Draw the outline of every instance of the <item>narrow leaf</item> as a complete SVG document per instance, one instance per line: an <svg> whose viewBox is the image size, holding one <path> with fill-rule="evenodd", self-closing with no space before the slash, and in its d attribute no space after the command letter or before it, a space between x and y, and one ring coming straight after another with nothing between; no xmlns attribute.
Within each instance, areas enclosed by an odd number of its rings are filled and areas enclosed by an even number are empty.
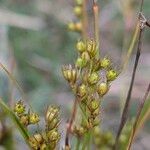
<svg viewBox="0 0 150 150"><path fill-rule="evenodd" d="M29 137L29 135L27 131L20 122L12 110L5 104L1 98L0 99L0 107L9 115L12 120L16 125L20 132L24 138L26 142L27 142L27 141Z"/></svg>

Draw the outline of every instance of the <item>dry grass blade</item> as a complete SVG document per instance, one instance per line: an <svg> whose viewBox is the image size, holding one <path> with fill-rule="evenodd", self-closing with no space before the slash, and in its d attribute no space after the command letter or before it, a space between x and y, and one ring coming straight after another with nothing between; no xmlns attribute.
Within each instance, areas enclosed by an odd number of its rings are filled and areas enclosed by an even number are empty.
<svg viewBox="0 0 150 150"><path fill-rule="evenodd" d="M17 87L19 91L20 91L23 96L24 94L24 93L22 89L19 84L13 76L1 62L0 61L0 66L5 72L11 80Z"/></svg>
<svg viewBox="0 0 150 150"><path fill-rule="evenodd" d="M24 138L26 142L27 142L27 141L29 137L29 135L25 128L24 128L14 113L3 101L0 97L0 106L10 117L16 125L20 132Z"/></svg>
<svg viewBox="0 0 150 150"><path fill-rule="evenodd" d="M138 122L140 118L140 116L142 112L142 110L144 106L146 100L149 94L150 90L150 84L149 84L144 96L139 107L135 121L133 127L131 136L129 142L127 150L130 150L131 146L132 143L135 136L135 134L137 127Z"/></svg>

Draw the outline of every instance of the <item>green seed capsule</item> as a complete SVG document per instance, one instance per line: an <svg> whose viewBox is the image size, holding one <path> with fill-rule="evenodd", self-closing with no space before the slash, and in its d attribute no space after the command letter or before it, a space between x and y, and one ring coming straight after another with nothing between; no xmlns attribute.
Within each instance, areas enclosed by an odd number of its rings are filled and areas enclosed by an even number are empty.
<svg viewBox="0 0 150 150"><path fill-rule="evenodd" d="M98 73L95 72L91 74L88 78L88 83L91 84L95 84L99 81L99 77Z"/></svg>
<svg viewBox="0 0 150 150"><path fill-rule="evenodd" d="M87 63L90 59L90 57L88 53L88 52L83 52L81 56L81 58L85 60Z"/></svg>
<svg viewBox="0 0 150 150"><path fill-rule="evenodd" d="M107 58L103 58L101 61L101 67L106 68L110 67L111 63L109 59Z"/></svg>
<svg viewBox="0 0 150 150"><path fill-rule="evenodd" d="M79 86L78 90L78 94L80 97L84 97L86 95L87 91L86 85L84 84L83 84Z"/></svg>
<svg viewBox="0 0 150 150"><path fill-rule="evenodd" d="M77 41L76 47L79 52L84 52L86 50L86 46L84 42L83 41L79 41L78 43Z"/></svg>
<svg viewBox="0 0 150 150"><path fill-rule="evenodd" d="M74 11L75 15L80 17L82 14L82 7L78 6L77 5L74 9Z"/></svg>
<svg viewBox="0 0 150 150"><path fill-rule="evenodd" d="M115 80L118 75L116 71L114 70L109 70L107 73L107 79L108 81L112 81Z"/></svg>
<svg viewBox="0 0 150 150"><path fill-rule="evenodd" d="M97 100L92 100L89 107L91 111L96 111L94 110L98 109L99 105L99 101Z"/></svg>
<svg viewBox="0 0 150 150"><path fill-rule="evenodd" d="M29 117L29 120L30 124L35 124L39 122L40 121L39 116L39 115L35 113L31 113Z"/></svg>
<svg viewBox="0 0 150 150"><path fill-rule="evenodd" d="M85 67L87 63L86 60L82 59L83 58L78 58L76 62L76 66L80 68L81 68Z"/></svg>
<svg viewBox="0 0 150 150"><path fill-rule="evenodd" d="M108 87L107 83L103 82L99 84L97 90L98 94L101 96L105 95L107 92L109 88Z"/></svg>
<svg viewBox="0 0 150 150"><path fill-rule="evenodd" d="M22 101L20 101L16 103L14 108L14 112L15 112L19 115L24 113L25 111L25 107Z"/></svg>
<svg viewBox="0 0 150 150"><path fill-rule="evenodd" d="M68 24L68 30L73 31L77 30L76 29L76 27L75 23L71 22L69 23Z"/></svg>
<svg viewBox="0 0 150 150"><path fill-rule="evenodd" d="M83 4L83 0L76 0L76 4L78 5L82 5Z"/></svg>

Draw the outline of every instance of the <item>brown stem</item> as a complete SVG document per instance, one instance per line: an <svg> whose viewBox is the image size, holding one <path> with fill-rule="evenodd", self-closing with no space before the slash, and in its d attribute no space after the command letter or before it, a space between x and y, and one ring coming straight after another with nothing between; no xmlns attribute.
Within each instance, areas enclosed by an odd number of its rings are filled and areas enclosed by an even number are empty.
<svg viewBox="0 0 150 150"><path fill-rule="evenodd" d="M71 132L72 125L74 120L75 120L76 113L77 111L77 107L78 99L76 98L74 102L73 109L72 110L72 114L70 119L68 123L66 134L65 142L65 146L69 146L69 135Z"/></svg>
<svg viewBox="0 0 150 150"><path fill-rule="evenodd" d="M139 107L135 121L133 126L133 130L130 141L131 141L129 146L128 149L129 150L130 150L133 139L134 138L137 127L138 122L140 118L141 113L144 106L146 100L149 94L150 90L150 82L148 86L148 87L142 100L140 105L139 106Z"/></svg>
<svg viewBox="0 0 150 150"><path fill-rule="evenodd" d="M146 21L146 24L149 28L150 26L150 22L148 21Z"/></svg>
<svg viewBox="0 0 150 150"><path fill-rule="evenodd" d="M139 60L141 52L142 41L142 37L144 29L144 27L142 26L140 26L140 29L138 41L138 45L137 50L136 57L133 70L132 76L129 89L128 92L125 104L122 115L120 124L119 129L117 134L115 143L114 148L116 150L117 148L119 138L123 128L126 122L128 114L129 107L131 98L132 91L135 78L135 76ZM142 0L140 10L142 11L143 4L143 0ZM139 20L141 21L143 20L140 20L140 17ZM143 22L139 22L141 23Z"/></svg>

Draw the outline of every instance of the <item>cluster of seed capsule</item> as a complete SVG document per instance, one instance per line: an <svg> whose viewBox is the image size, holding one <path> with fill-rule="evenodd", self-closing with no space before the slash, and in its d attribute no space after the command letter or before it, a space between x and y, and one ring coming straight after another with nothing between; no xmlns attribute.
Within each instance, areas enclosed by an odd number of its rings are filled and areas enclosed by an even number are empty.
<svg viewBox="0 0 150 150"><path fill-rule="evenodd" d="M29 111L31 110L26 111L26 108L23 102L23 100L22 102L21 100L17 102L14 107L14 111L18 117L22 125L24 125L26 127L32 124L37 124L40 120L39 115L36 113Z"/></svg>
<svg viewBox="0 0 150 150"><path fill-rule="evenodd" d="M112 64L109 58L105 57L101 59L99 58L98 53L98 47L94 40L89 40L85 41L78 41L76 45L76 48L78 53L78 57L75 63L75 65L67 65L62 67L62 72L64 77L68 82L72 88L73 91L75 95L78 99L78 101L86 114L87 118L86 125L85 123L80 125L80 127L75 127L75 131L79 136L84 130L85 132L90 128L92 128L98 124L99 124L100 103L100 101L104 95L108 92L110 85L111 81L115 80L117 78L118 74L116 70L112 67Z"/></svg>
<svg viewBox="0 0 150 150"><path fill-rule="evenodd" d="M60 134L58 131L58 126L60 121L59 116L59 108L58 108L54 106L49 106L46 112L45 117L45 127L44 131L38 131L34 134L30 136L28 140L29 144L33 150L52 150L56 149L57 143L58 143L60 138ZM14 110L19 119L22 124L26 127L31 124L37 124L39 121L40 120L38 115L34 113L25 113L25 107L22 101L20 101L15 104ZM29 132L28 128L27 131Z"/></svg>
<svg viewBox="0 0 150 150"><path fill-rule="evenodd" d="M79 21L73 22L68 23L68 28L70 31L81 32L82 30L82 23L81 19L83 14L83 0L75 0L74 13L75 14Z"/></svg>

